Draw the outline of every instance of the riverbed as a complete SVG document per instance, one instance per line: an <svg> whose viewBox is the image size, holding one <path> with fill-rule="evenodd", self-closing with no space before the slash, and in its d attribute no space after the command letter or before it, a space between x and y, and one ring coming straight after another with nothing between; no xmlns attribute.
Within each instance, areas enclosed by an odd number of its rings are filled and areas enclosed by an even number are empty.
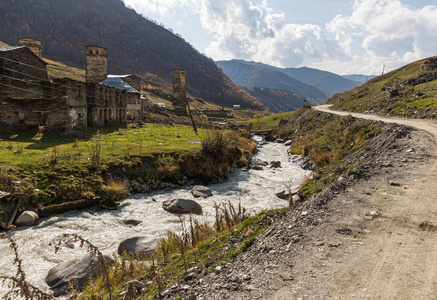
<svg viewBox="0 0 437 300"><path fill-rule="evenodd" d="M165 236L166 232L170 230L178 232L180 228L179 216L167 212L162 209L162 202L169 199L180 198L196 200L202 207L203 214L196 217L203 221L213 222L215 216L214 203L218 204L229 201L236 206L240 203L250 214L254 214L264 209L270 209L286 207L289 202L275 197L276 193L292 186L300 184L310 173L291 163L285 145L276 143L268 143L260 147L259 152L255 157L264 161L281 161L281 168L272 168L266 167L262 170L246 170L240 169L234 170L226 181L207 186L213 191L213 196L205 199L194 198L190 192L192 186L170 191L157 191L150 194L135 194L122 201L118 211L104 211L96 212L92 210L73 211L47 218L41 219L38 226L18 228L8 233L9 237L15 239L19 247L19 252L23 262L23 268L27 275L27 281L48 292L48 286L43 282L49 270L59 263L83 256L87 253L77 245L72 248L65 247L56 253L50 244L66 233L75 233L85 238L98 247L105 254L115 256L120 242L125 239L136 236L144 236L152 238L159 238ZM14 256L7 240L0 240L0 274L12 275L16 274L16 267L12 264ZM134 219L142 222L136 226L128 226L122 221ZM0 284L0 296L5 293L6 288Z"/></svg>

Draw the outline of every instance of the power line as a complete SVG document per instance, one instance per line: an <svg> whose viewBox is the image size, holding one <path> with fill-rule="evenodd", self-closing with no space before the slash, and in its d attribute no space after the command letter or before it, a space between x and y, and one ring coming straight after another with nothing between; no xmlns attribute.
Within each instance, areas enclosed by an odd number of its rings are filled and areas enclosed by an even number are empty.
<svg viewBox="0 0 437 300"><path fill-rule="evenodd" d="M23 65L31 67L37 69L42 70L47 72L47 69L42 68L27 64L19 61L4 57L1 57L1 59L3 59L13 62ZM78 76L82 78L85 77L85 76L78 73L72 68L74 67L69 67L73 69L71 71L75 73Z"/></svg>
<svg viewBox="0 0 437 300"><path fill-rule="evenodd" d="M48 95L40 92L30 90L16 87L9 85L5 85L7 84L0 83L0 85L1 85L15 89L21 90L29 92L38 94L48 97L52 98L52 95Z"/></svg>
<svg viewBox="0 0 437 300"><path fill-rule="evenodd" d="M56 88L55 88L52 86L47 86L36 83L28 80L20 79L12 77L6 75L0 74L0 76L1 76L15 80L24 82L39 86L49 89L58 91L63 92L63 90ZM50 84L52 85L51 82Z"/></svg>
<svg viewBox="0 0 437 300"><path fill-rule="evenodd" d="M14 62L20 64L31 67L42 70L47 71L47 69L38 67L32 65L26 64L22 62L15 60L10 59L5 57L1 57L1 59L3 59Z"/></svg>
<svg viewBox="0 0 437 300"><path fill-rule="evenodd" d="M49 81L47 80L49 79L44 79L44 78L32 75L25 73L20 72L15 70L4 67L2 67L2 69L12 71L12 72L27 76L35 78L39 80Z"/></svg>

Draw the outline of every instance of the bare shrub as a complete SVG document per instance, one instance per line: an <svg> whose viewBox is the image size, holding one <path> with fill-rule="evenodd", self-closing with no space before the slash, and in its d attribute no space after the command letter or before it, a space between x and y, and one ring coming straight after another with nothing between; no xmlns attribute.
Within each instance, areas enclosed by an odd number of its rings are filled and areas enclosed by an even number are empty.
<svg viewBox="0 0 437 300"><path fill-rule="evenodd" d="M111 177L107 184L102 186L102 191L108 199L115 201L117 201L128 196L129 192L128 188L123 182L114 180Z"/></svg>

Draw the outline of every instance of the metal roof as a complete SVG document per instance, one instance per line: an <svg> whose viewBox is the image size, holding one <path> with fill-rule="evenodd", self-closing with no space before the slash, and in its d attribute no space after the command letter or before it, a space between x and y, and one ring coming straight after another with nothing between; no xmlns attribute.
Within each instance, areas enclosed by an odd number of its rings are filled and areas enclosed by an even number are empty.
<svg viewBox="0 0 437 300"><path fill-rule="evenodd" d="M118 78L116 77L120 78L124 78L134 75L132 74L127 74L123 75L109 75L106 77L111 78Z"/></svg>
<svg viewBox="0 0 437 300"><path fill-rule="evenodd" d="M0 46L0 52L5 52L12 51L18 49L26 47L24 46Z"/></svg>
<svg viewBox="0 0 437 300"><path fill-rule="evenodd" d="M126 89L128 93L134 93L142 95L141 94L141 93L122 80L121 78L117 77L111 77L99 83L102 84L112 86L119 89Z"/></svg>

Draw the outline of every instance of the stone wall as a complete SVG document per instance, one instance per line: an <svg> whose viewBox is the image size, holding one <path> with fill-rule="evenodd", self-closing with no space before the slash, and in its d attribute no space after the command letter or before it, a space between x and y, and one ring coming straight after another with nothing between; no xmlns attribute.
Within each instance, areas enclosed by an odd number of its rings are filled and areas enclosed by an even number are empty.
<svg viewBox="0 0 437 300"><path fill-rule="evenodd" d="M87 114L88 126L126 125L127 109L127 95L126 90L121 90L110 86L93 84L94 83L86 83L86 94L88 109Z"/></svg>
<svg viewBox="0 0 437 300"><path fill-rule="evenodd" d="M86 81L89 82L98 83L104 81L107 77L107 61L108 53L106 49L102 47L91 45L85 47L86 61Z"/></svg>
<svg viewBox="0 0 437 300"><path fill-rule="evenodd" d="M30 49L25 47L7 51L0 51L0 75L5 75L0 77L5 77L3 76L11 77L23 80L48 80L47 68L46 63L37 57Z"/></svg>
<svg viewBox="0 0 437 300"><path fill-rule="evenodd" d="M36 55L40 58L41 58L41 55L42 41L32 38L23 38L19 40L19 44L20 46L24 46L28 48Z"/></svg>

